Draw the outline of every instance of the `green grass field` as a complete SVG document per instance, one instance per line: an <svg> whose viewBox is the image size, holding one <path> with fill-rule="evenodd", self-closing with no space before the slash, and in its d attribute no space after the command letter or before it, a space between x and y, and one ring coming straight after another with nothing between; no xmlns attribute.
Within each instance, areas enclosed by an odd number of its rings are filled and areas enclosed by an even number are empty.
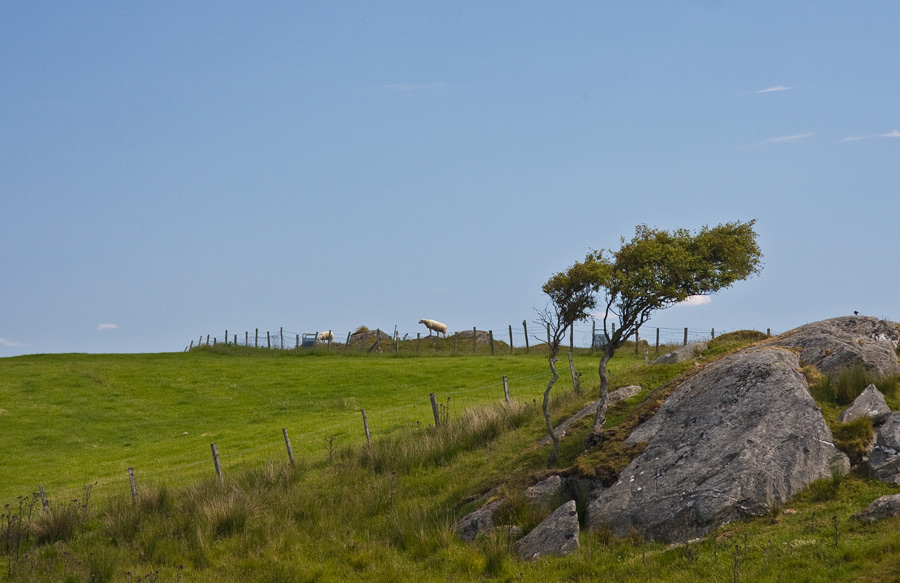
<svg viewBox="0 0 900 583"><path fill-rule="evenodd" d="M47 355L0 359L1 487L6 506L0 524L0 580L88 582L409 581L583 581L662 582L899 581L900 576L898 520L864 526L851 517L879 495L898 492L898 488L857 475L820 481L788 505L758 520L729 525L703 540L676 547L643 541L639 536L619 540L602 531L581 532L581 548L567 558L518 562L506 537L496 534L467 545L455 536L452 524L487 495L509 502L508 518L527 529L536 525L550 509L533 509L523 500L522 489L550 471L565 472L593 463L580 447L591 420L576 423L555 467L546 466L550 448L537 446L545 431L538 402L550 376L545 355L405 356L254 350L222 346L185 353L142 355ZM645 397L693 365L649 366L626 348L611 361L612 386L641 383L642 394L609 410L608 427L624 423ZM579 353L575 360L586 390L574 395L564 355L552 403L557 422L595 396L597 357ZM216 480L209 447L215 441L222 456L225 481ZM30 493L42 484L51 500L52 513L45 514ZM132 503L126 468L135 467L140 491L138 503ZM434 392L441 406L442 426L435 430L428 394ZM298 463L288 464L281 428L288 430ZM705 356L712 359L745 341L720 342ZM374 443L365 444L361 408L367 411ZM514 403L504 405L501 376L507 375Z"/></svg>
<svg viewBox="0 0 900 583"><path fill-rule="evenodd" d="M344 446L365 439L361 411L365 408L371 432L375 438L409 425L434 423L429 393L452 414L459 414L465 407L503 400L502 376L507 376L512 396L520 400L539 399L548 378L546 359L538 355L434 357L406 357L330 354L220 348L182 353L134 355L44 355L0 359L0 449L6 453L0 459L0 501L30 492L42 484L48 492L78 493L82 485L98 482L98 491L104 491L109 483L127 482L126 469L134 466L137 476L182 481L214 472L209 445L215 441L225 471L266 459L287 459L281 428L288 430L295 456L324 456L331 438L333 445ZM596 359L578 358L579 368L596 367Z"/></svg>

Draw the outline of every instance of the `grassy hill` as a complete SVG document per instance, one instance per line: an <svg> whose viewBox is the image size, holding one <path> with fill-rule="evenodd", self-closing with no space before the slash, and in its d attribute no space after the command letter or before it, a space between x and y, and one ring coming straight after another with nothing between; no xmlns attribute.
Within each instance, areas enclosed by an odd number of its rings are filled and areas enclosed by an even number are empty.
<svg viewBox="0 0 900 583"><path fill-rule="evenodd" d="M496 534L469 545L457 540L451 525L488 495L509 501L509 519L530 528L548 511L528 507L520 491L549 471L575 472L597 462L597 452L584 456L580 446L590 421L585 419L563 443L558 467L547 468L548 449L536 445L545 432L538 403L549 376L545 356L536 353L499 356L399 356L335 351L285 352L219 346L185 353L144 355L47 355L0 359L0 444L0 498L8 503L0 520L2 577L15 581L444 581L451 578L462 581L900 581L900 546L895 521L867 526L849 517L879 495L898 490L856 475L818 482L805 494L765 519L727 526L709 538L673 548L641 540L639 535L621 541L602 531L582 532L580 550L566 558L523 563L514 560L508 539ZM649 366L625 348L611 362L613 385L641 383L643 393L610 411L608 426L621 425L645 397L692 365ZM592 386L575 395L564 358L552 406L557 421L578 409L596 393ZM576 363L586 385L595 384L597 357L577 353ZM209 449L214 441L221 455L225 480L216 479ZM51 513L45 514L32 492L42 484L51 500ZM435 392L443 424L435 430L428 394ZM135 467L140 495L133 504L126 471ZM288 464L281 429L288 429L297 463ZM742 343L737 339L717 343L708 357L714 357ZM507 375L514 403L504 404L501 376ZM360 410L365 408L373 437L366 445Z"/></svg>

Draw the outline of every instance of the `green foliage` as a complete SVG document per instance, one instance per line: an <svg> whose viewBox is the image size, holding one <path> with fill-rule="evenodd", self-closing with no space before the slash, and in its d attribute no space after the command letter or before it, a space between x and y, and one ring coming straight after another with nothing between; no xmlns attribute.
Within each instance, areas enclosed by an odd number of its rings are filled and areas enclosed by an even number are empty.
<svg viewBox="0 0 900 583"><path fill-rule="evenodd" d="M874 436L873 420L867 415L846 423L835 422L830 425L835 446L849 457L851 464L855 466L861 463L867 454L867 450Z"/></svg>
<svg viewBox="0 0 900 583"><path fill-rule="evenodd" d="M712 228L704 227L695 235L684 229L667 232L639 225L633 238L627 244L623 238L621 247L607 256L603 250L591 252L586 259L587 271L594 275L592 283L595 290L604 294L606 313L617 314L620 325L616 332L608 335L614 350L650 317L653 311L671 306L691 296L714 293L759 272L761 255L753 228L755 220L744 223L729 223Z"/></svg>

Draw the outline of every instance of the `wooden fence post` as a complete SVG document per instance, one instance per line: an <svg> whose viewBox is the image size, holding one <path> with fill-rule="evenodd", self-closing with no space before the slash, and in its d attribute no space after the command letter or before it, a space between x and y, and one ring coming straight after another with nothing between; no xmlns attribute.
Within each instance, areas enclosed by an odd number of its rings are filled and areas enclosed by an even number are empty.
<svg viewBox="0 0 900 583"><path fill-rule="evenodd" d="M299 348L299 346L300 336L298 332L296 335L295 346L295 348ZM315 346L315 342L314 340L314 344Z"/></svg>
<svg viewBox="0 0 900 583"><path fill-rule="evenodd" d="M362 416L367 443L371 443L371 439L370 430L368 425L366 413L365 409L362 409Z"/></svg>
<svg viewBox="0 0 900 583"><path fill-rule="evenodd" d="M523 326L525 337L525 341L526 355L529 351L529 343L527 329L527 324L525 320L523 320Z"/></svg>
<svg viewBox="0 0 900 583"><path fill-rule="evenodd" d="M271 349L271 341L270 332L268 331L266 332L267 342L267 348L270 349Z"/></svg>
<svg viewBox="0 0 900 583"><path fill-rule="evenodd" d="M433 414L435 424L435 428L440 426L440 418L438 406L436 400L435 393L430 393L430 398Z"/></svg>
<svg viewBox="0 0 900 583"><path fill-rule="evenodd" d="M504 394L505 401L508 405L510 402L510 396L509 389L508 380L506 375L503 375L502 377L504 392Z"/></svg>
<svg viewBox="0 0 900 583"><path fill-rule="evenodd" d="M509 329L510 349L510 354L513 354L513 334L511 325L509 325Z"/></svg>
<svg viewBox="0 0 900 583"><path fill-rule="evenodd" d="M135 476L133 467L128 467L127 470L129 477L133 504L136 504L138 499L138 492L137 492Z"/></svg>
<svg viewBox="0 0 900 583"><path fill-rule="evenodd" d="M259 342L259 335L258 328L256 328L255 331L255 347L258 348Z"/></svg>
<svg viewBox="0 0 900 583"><path fill-rule="evenodd" d="M289 437L286 428L283 428L282 430L285 443L290 463L293 465L295 461Z"/></svg>
<svg viewBox="0 0 900 583"><path fill-rule="evenodd" d="M592 319L592 329L590 345L592 353L595 348L596 328L596 320Z"/></svg>
<svg viewBox="0 0 900 583"><path fill-rule="evenodd" d="M716 329L712 328L711 333L711 339L715 340L715 330Z"/></svg>
<svg viewBox="0 0 900 583"><path fill-rule="evenodd" d="M208 333L206 341L206 345L209 346L210 339L210 335Z"/></svg>
<svg viewBox="0 0 900 583"><path fill-rule="evenodd" d="M567 353L569 363L570 371L573 383L573 389L575 393L580 394L580 375L576 371L573 357L573 353L571 351Z"/></svg>
<svg viewBox="0 0 900 583"><path fill-rule="evenodd" d="M215 469L220 482L224 482L223 476L219 460L219 457L215 443L211 443L211 448Z"/></svg>
<svg viewBox="0 0 900 583"><path fill-rule="evenodd" d="M228 344L228 331L226 328L225 333L225 341L226 347Z"/></svg>
<svg viewBox="0 0 900 583"><path fill-rule="evenodd" d="M236 346L238 342L237 343L237 339L238 337L236 333L234 335L234 340L233 344Z"/></svg>
<svg viewBox="0 0 900 583"><path fill-rule="evenodd" d="M193 348L193 340L191 340L190 343L189 350Z"/></svg>
<svg viewBox="0 0 900 583"><path fill-rule="evenodd" d="M490 351L491 355L494 355L494 342L492 330L489 330L489 335Z"/></svg>
<svg viewBox="0 0 900 583"><path fill-rule="evenodd" d="M684 329L683 341L683 345L687 345L688 341L688 329L686 326Z"/></svg>
<svg viewBox="0 0 900 583"><path fill-rule="evenodd" d="M659 354L660 336L660 330L657 326L656 331L656 354Z"/></svg>
<svg viewBox="0 0 900 583"><path fill-rule="evenodd" d="M245 331L245 346L249 346L249 332L247 331Z"/></svg>
<svg viewBox="0 0 900 583"><path fill-rule="evenodd" d="M283 351L284 347L284 342L283 327L280 327L280 347Z"/></svg>
<svg viewBox="0 0 900 583"><path fill-rule="evenodd" d="M767 328L767 336L771 336L771 329L769 328Z"/></svg>
<svg viewBox="0 0 900 583"><path fill-rule="evenodd" d="M50 511L49 502L45 495L45 493L42 485L39 485L39 493L41 498L44 511L49 514Z"/></svg>

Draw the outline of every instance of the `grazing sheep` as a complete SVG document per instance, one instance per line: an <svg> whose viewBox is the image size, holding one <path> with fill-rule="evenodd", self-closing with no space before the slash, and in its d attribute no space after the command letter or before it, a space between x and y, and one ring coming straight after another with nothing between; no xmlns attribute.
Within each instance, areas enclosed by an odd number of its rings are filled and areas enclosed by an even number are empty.
<svg viewBox="0 0 900 583"><path fill-rule="evenodd" d="M439 335L442 334L446 337L447 330L447 326L443 323L428 319L421 319L418 323L424 324L429 330L429 337L433 331Z"/></svg>
<svg viewBox="0 0 900 583"><path fill-rule="evenodd" d="M318 342L332 342L334 338L333 332L330 330L325 332L321 332L318 337Z"/></svg>

